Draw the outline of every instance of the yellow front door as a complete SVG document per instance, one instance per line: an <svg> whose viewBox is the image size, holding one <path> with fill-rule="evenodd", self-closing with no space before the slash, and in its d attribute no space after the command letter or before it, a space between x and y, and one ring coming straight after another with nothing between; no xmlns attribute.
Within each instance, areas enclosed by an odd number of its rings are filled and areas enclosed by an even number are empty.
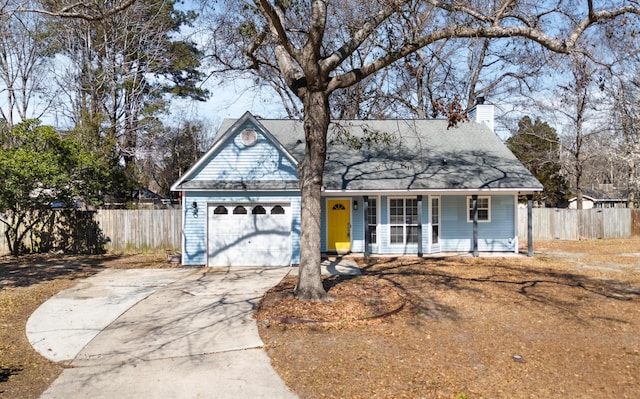
<svg viewBox="0 0 640 399"><path fill-rule="evenodd" d="M328 241L328 251L335 251L342 254L350 251L350 200L346 199L333 200L331 199L327 201L327 213L328 217L327 221Z"/></svg>

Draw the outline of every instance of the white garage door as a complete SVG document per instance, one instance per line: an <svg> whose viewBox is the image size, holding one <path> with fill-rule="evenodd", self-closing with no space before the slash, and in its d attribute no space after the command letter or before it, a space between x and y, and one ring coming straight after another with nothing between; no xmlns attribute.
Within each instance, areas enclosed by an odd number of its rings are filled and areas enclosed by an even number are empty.
<svg viewBox="0 0 640 399"><path fill-rule="evenodd" d="M287 203L257 203L249 204L245 203L223 204L208 204L207 211L208 220L207 261L208 266L290 266L292 251L291 234L291 206Z"/></svg>

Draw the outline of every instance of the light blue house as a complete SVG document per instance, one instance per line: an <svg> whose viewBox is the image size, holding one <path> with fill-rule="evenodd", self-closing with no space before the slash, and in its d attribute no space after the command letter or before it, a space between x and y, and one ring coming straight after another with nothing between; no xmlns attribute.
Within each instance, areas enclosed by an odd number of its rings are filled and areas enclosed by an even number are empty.
<svg viewBox="0 0 640 399"><path fill-rule="evenodd" d="M326 253L361 253L365 255L419 255L447 252L518 252L518 197L542 190L542 186L493 133L493 105L478 105L472 114L472 120L449 128L447 120L403 120L335 121L330 128L322 196L321 250ZM300 256L300 196L297 167L304 154L304 134L301 121L260 119L247 112L240 119L224 121L210 150L172 186L172 190L182 191L183 221L182 259L185 265L237 266L298 264Z"/></svg>

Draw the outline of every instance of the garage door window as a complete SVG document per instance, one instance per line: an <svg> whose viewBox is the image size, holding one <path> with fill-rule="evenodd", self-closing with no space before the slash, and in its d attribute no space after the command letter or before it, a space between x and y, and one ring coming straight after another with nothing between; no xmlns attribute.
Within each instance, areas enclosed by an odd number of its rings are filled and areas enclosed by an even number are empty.
<svg viewBox="0 0 640 399"><path fill-rule="evenodd" d="M265 208L259 205L256 206L252 208L252 214L266 214L266 212Z"/></svg>
<svg viewBox="0 0 640 399"><path fill-rule="evenodd" d="M285 214L284 208L282 206L278 205L277 205L273 207L271 211L271 214Z"/></svg>
<svg viewBox="0 0 640 399"><path fill-rule="evenodd" d="M247 214L247 211L245 207L241 206L236 206L233 211L233 214Z"/></svg>
<svg viewBox="0 0 640 399"><path fill-rule="evenodd" d="M214 214L228 214L228 212L226 208L222 206L217 206L214 211Z"/></svg>

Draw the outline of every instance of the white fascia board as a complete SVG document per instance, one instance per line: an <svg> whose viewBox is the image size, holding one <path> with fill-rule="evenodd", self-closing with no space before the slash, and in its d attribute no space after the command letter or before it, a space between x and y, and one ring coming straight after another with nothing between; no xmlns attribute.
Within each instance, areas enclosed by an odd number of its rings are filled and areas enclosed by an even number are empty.
<svg viewBox="0 0 640 399"><path fill-rule="evenodd" d="M467 195L480 194L521 195L532 194L536 192L542 191L542 189L533 188L511 189L497 189L479 189L475 190L465 189L454 189L410 190L323 190L321 193L322 196L333 196L356 195L360 196L365 195L452 195Z"/></svg>
<svg viewBox="0 0 640 399"><path fill-rule="evenodd" d="M282 192L289 192L296 193L294 192L300 193L300 189L251 189L243 190L221 189L197 188L182 188L172 191L194 192L205 192L209 193L213 192L222 193L232 193L236 192L240 193L249 192L261 192L265 193Z"/></svg>

